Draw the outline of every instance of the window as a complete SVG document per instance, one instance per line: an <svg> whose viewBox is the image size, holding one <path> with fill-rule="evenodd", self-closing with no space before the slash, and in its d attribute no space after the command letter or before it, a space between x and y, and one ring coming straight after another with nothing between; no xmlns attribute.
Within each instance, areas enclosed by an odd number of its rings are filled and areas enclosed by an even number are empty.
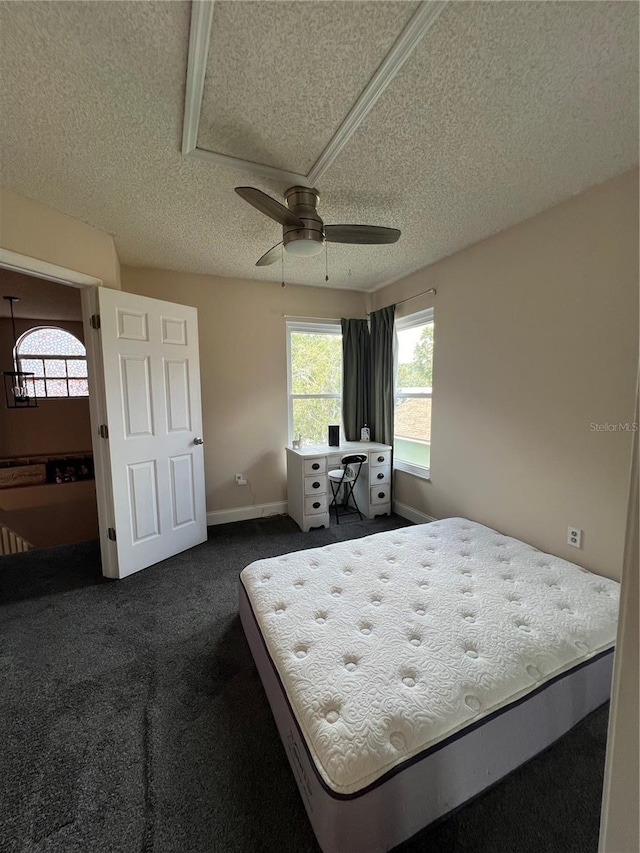
<svg viewBox="0 0 640 853"><path fill-rule="evenodd" d="M431 434L432 383L434 330L433 308L396 320L395 326L397 339L394 443L394 467L423 477L429 477Z"/></svg>
<svg viewBox="0 0 640 853"><path fill-rule="evenodd" d="M288 387L289 442L301 435L302 445L327 444L328 424L342 424L342 337L340 324L287 322Z"/></svg>
<svg viewBox="0 0 640 853"><path fill-rule="evenodd" d="M88 388L86 350L82 343L71 333L57 327L41 327L29 331L22 335L16 344L16 358L19 370L35 374L35 388L38 399L70 397L86 397L89 393Z"/></svg>

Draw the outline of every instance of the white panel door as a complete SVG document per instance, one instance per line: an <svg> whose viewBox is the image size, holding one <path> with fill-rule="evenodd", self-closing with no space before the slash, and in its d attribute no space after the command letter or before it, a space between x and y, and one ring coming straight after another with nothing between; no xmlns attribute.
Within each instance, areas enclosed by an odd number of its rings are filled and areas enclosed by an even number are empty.
<svg viewBox="0 0 640 853"><path fill-rule="evenodd" d="M110 480L115 540L108 545L117 549L117 568L108 573L123 577L203 542L207 539L205 500L197 315L195 308L157 300L100 287L98 291L100 322L100 343L108 434L108 452L107 476Z"/></svg>

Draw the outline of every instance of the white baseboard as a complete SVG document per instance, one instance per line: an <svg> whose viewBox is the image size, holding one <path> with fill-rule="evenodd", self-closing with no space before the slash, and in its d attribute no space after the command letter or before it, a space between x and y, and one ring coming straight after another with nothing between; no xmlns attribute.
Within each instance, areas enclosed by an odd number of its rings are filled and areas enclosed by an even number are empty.
<svg viewBox="0 0 640 853"><path fill-rule="evenodd" d="M207 525L210 526L260 518L287 513L288 507L287 501L282 501L234 508L226 510L212 511L207 513ZM393 512L402 517L417 524L432 522L438 520L430 516L402 503L394 501L392 507Z"/></svg>
<svg viewBox="0 0 640 853"><path fill-rule="evenodd" d="M263 518L274 515L278 515L286 513L288 509L288 502L282 501L234 508L227 510L212 511L207 513L207 526L216 525L259 518Z"/></svg>
<svg viewBox="0 0 640 853"><path fill-rule="evenodd" d="M392 506L393 512L400 516L417 524L432 522L438 520L409 506L399 502L394 501Z"/></svg>

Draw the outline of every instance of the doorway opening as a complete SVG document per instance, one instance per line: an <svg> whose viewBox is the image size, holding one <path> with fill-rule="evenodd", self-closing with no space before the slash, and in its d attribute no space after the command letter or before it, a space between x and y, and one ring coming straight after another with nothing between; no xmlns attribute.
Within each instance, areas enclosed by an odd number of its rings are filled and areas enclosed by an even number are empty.
<svg viewBox="0 0 640 853"><path fill-rule="evenodd" d="M34 372L38 407L16 408L8 406L4 396L0 402L0 555L100 538L94 472L81 289L21 271L0 267L0 295L18 297L13 306L18 347L16 352L9 301L0 299L0 366L9 371L18 359L20 369Z"/></svg>

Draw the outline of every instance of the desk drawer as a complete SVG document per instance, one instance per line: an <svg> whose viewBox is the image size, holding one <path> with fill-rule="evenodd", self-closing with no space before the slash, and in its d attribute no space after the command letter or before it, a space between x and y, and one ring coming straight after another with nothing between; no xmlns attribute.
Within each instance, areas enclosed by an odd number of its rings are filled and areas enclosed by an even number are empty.
<svg viewBox="0 0 640 853"><path fill-rule="evenodd" d="M310 515L326 513L327 509L327 494L319 494L305 497L304 502L305 509L304 510L306 516Z"/></svg>
<svg viewBox="0 0 640 853"><path fill-rule="evenodd" d="M370 486L372 487L379 485L385 485L390 483L391 469L389 465L380 465L382 466L371 467L370 472Z"/></svg>
<svg viewBox="0 0 640 853"><path fill-rule="evenodd" d="M371 486L370 491L370 505L376 505L385 504L390 502L390 485L382 485L380 486Z"/></svg>
<svg viewBox="0 0 640 853"><path fill-rule="evenodd" d="M323 456L323 458L304 460L303 467L305 476L317 474L324 474L326 471L326 460Z"/></svg>
<svg viewBox="0 0 640 853"><path fill-rule="evenodd" d="M327 478L325 474L317 476L305 476L304 481L304 492L305 496L317 494L326 494L327 490Z"/></svg>
<svg viewBox="0 0 640 853"><path fill-rule="evenodd" d="M386 465L390 465L391 457L391 451L371 451L369 454L369 463L371 467L374 467Z"/></svg>

